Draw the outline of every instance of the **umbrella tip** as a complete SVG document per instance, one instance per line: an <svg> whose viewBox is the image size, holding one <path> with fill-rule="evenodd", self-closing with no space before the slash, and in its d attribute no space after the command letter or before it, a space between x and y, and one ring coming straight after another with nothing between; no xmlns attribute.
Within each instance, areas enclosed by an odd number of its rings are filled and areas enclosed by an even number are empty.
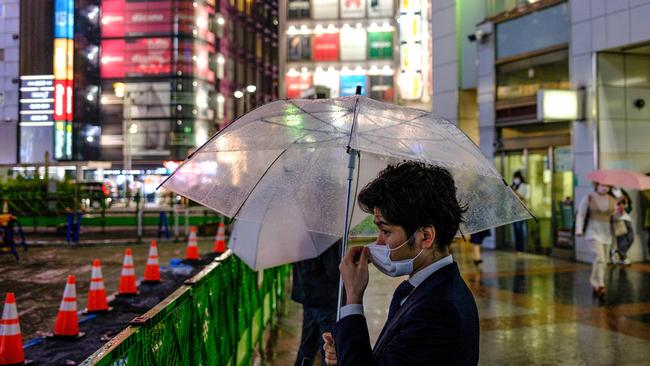
<svg viewBox="0 0 650 366"><path fill-rule="evenodd" d="M355 94L357 95L361 95L362 91L362 87L361 85L357 85L356 88L356 92Z"/></svg>

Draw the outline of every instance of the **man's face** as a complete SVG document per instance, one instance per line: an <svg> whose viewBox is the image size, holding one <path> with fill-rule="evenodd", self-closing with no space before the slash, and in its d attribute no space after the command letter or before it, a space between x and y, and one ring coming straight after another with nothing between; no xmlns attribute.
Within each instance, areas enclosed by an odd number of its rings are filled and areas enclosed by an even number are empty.
<svg viewBox="0 0 650 366"><path fill-rule="evenodd" d="M374 223L378 228L379 233L378 234L376 244L379 245L386 245L391 249L397 248L409 239L403 227L396 225L389 224L384 218L380 211L376 207L374 210ZM418 245L413 246L406 244L390 254L391 260L396 261L413 258L419 249L414 248ZM417 231L415 236L417 238Z"/></svg>

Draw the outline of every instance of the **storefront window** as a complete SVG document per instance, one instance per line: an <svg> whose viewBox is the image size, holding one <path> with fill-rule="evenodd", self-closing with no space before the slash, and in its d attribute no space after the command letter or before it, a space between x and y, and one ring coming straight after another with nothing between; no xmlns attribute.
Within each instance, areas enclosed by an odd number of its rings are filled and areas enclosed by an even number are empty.
<svg viewBox="0 0 650 366"><path fill-rule="evenodd" d="M496 25L496 53L497 59L500 59L535 51L549 47L568 43L570 35L570 24L568 12L568 6L565 2L556 6L537 11Z"/></svg>
<svg viewBox="0 0 650 366"><path fill-rule="evenodd" d="M504 100L528 97L534 97L539 89L570 89L568 57L568 50L563 50L525 59L502 64L497 66L497 100Z"/></svg>

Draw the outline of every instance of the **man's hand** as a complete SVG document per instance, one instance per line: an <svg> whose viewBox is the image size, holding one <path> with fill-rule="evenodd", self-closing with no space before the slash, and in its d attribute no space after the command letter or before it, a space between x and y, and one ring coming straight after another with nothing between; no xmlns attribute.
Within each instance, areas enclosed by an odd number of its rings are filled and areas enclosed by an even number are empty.
<svg viewBox="0 0 650 366"><path fill-rule="evenodd" d="M334 366L338 365L334 340L330 332L326 332L322 334L323 342L324 340L323 348L325 355L325 362L327 366Z"/></svg>
<svg viewBox="0 0 650 366"><path fill-rule="evenodd" d="M343 280L346 292L346 305L353 304L362 304L363 295L368 284L369 278L368 266L370 254L368 249L362 246L357 246L349 249L339 266L339 270Z"/></svg>

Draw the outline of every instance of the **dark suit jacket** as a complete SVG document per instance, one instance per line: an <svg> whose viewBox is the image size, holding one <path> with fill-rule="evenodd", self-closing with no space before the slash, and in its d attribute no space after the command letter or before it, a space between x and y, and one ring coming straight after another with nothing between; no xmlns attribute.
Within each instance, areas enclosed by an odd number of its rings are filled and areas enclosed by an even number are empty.
<svg viewBox="0 0 650 366"><path fill-rule="evenodd" d="M461 277L456 262L437 270L421 283L410 295L390 322L385 324L373 351L371 349L366 320L363 315L352 315L342 318L334 328L335 343L339 365L345 366L352 365L477 365L479 356L479 324L477 308L473 296Z"/></svg>

